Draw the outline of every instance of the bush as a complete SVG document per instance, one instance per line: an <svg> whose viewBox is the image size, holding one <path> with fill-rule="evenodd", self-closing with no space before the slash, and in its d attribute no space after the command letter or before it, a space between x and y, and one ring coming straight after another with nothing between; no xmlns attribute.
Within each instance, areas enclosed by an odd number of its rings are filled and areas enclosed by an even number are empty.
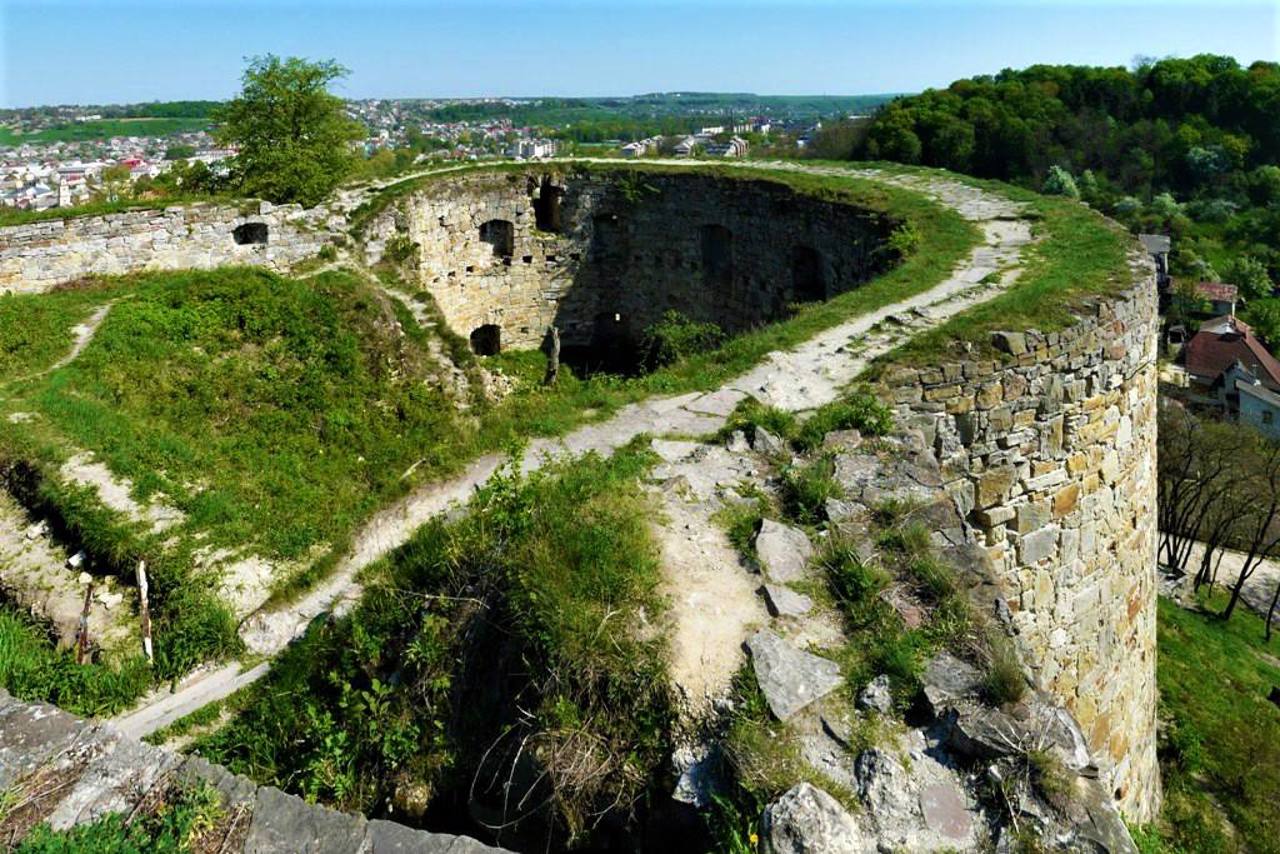
<svg viewBox="0 0 1280 854"><path fill-rule="evenodd" d="M827 500L841 496L843 492L834 477L835 463L832 455L824 455L811 461L786 466L782 472L782 487L784 507L789 516L803 523L813 524L825 519L825 505Z"/></svg>
<svg viewBox="0 0 1280 854"><path fill-rule="evenodd" d="M145 660L139 656L123 663L117 668L100 664L77 665L73 651L55 649L46 632L30 616L4 605L0 610L0 683L15 696L23 700L51 702L75 714L90 716L108 716L125 710L152 685L152 673Z"/></svg>
<svg viewBox="0 0 1280 854"><path fill-rule="evenodd" d="M714 349L724 341L724 331L715 323L694 321L675 310L667 310L660 320L646 327L640 339L640 349L646 370L653 370L677 362L687 357Z"/></svg>
<svg viewBox="0 0 1280 854"><path fill-rule="evenodd" d="M819 447L828 433L838 430L856 429L866 435L875 436L885 435L892 427L892 411L867 389L861 389L841 399L820 408L801 426L793 442L799 450L804 451Z"/></svg>
<svg viewBox="0 0 1280 854"><path fill-rule="evenodd" d="M1080 198L1080 192L1072 174L1058 165L1052 165L1042 186L1042 192L1048 195L1059 195L1074 198Z"/></svg>

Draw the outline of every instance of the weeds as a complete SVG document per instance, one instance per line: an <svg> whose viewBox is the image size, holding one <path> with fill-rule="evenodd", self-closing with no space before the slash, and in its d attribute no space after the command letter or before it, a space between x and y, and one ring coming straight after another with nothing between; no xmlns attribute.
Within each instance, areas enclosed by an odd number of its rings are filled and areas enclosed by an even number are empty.
<svg viewBox="0 0 1280 854"><path fill-rule="evenodd" d="M842 496L843 491L835 479L835 463L833 455L825 454L810 461L787 465L781 472L782 495L785 509L792 518L804 524L814 524L826 518L825 504L828 500Z"/></svg>
<svg viewBox="0 0 1280 854"><path fill-rule="evenodd" d="M637 482L652 458L637 446L605 460L592 456L524 476L511 467L498 474L474 499L466 516L452 523L432 522L365 576L367 594L349 618L316 628L280 658L267 679L252 688L239 717L195 746L204 756L322 802L369 812L393 808L402 813L463 792L494 808L520 803L524 793L503 788L525 759L536 761L550 788L507 814L507 819L553 828L560 839L585 838L604 815L625 820L657 765L666 759L671 710L661 639L642 628L661 614L656 549L648 530L649 510Z"/></svg>
<svg viewBox="0 0 1280 854"><path fill-rule="evenodd" d="M983 691L986 699L994 705L1000 706L1018 702L1025 696L1027 689L1027 681L1012 643L1002 634L991 630L988 639L989 659L983 681Z"/></svg>

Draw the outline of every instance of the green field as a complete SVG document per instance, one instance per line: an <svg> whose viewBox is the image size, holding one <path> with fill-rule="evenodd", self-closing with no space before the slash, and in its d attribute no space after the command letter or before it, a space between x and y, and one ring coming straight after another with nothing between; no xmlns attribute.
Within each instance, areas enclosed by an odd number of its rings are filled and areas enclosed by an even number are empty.
<svg viewBox="0 0 1280 854"><path fill-rule="evenodd" d="M72 142L84 142L105 140L116 136L160 137L178 133L199 131L210 125L209 119L190 118L158 117L154 118L137 118L105 119L87 122L66 124L26 134L16 132L9 127L0 127L0 145L20 145L24 143Z"/></svg>

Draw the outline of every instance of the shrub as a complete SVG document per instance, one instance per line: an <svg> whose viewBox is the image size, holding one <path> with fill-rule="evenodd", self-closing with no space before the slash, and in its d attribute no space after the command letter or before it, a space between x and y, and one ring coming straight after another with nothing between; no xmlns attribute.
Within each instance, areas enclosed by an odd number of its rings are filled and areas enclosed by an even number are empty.
<svg viewBox="0 0 1280 854"><path fill-rule="evenodd" d="M724 339L723 330L714 322L697 322L674 310L667 310L660 320L646 327L640 339L640 349L646 370L651 370L675 363L689 356L705 352L720 346Z"/></svg>
<svg viewBox="0 0 1280 854"><path fill-rule="evenodd" d="M990 702L996 705L1003 705L1017 702L1025 696L1027 684L1022 668L1011 642L1003 636L993 632L989 638L989 659L983 685L985 695Z"/></svg>
<svg viewBox="0 0 1280 854"><path fill-rule="evenodd" d="M882 436L892 428L892 411L867 389L860 389L842 398L820 408L801 426L794 440L796 447L803 451L819 447L827 433L838 430L855 429L867 435Z"/></svg>
<svg viewBox="0 0 1280 854"><path fill-rule="evenodd" d="M1072 174L1058 165L1052 165L1049 170L1042 187L1042 192L1048 195L1059 195L1074 198L1080 198L1080 192Z"/></svg>
<svg viewBox="0 0 1280 854"><path fill-rule="evenodd" d="M416 263L420 248L407 234L396 234L387 241L384 252L384 258L396 264L412 264Z"/></svg>
<svg viewBox="0 0 1280 854"><path fill-rule="evenodd" d="M786 466L781 474L784 508L791 517L803 523L814 524L825 518L825 505L828 500L844 494L834 477L835 467L834 458L827 453L811 461Z"/></svg>
<svg viewBox="0 0 1280 854"><path fill-rule="evenodd" d="M888 249L893 252L897 259L905 259L916 251L922 240L921 234L914 224L910 222L904 222L892 230L886 244Z"/></svg>

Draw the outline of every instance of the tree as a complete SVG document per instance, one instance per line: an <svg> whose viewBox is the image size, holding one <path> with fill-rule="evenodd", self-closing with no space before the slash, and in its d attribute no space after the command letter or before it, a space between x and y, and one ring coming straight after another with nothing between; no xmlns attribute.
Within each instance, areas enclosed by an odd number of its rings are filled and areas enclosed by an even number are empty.
<svg viewBox="0 0 1280 854"><path fill-rule="evenodd" d="M1257 335L1273 350L1280 347L1280 298L1268 298L1249 302L1242 313L1243 318L1254 330Z"/></svg>
<svg viewBox="0 0 1280 854"><path fill-rule="evenodd" d="M241 94L216 112L218 143L234 147L239 151L233 161L233 176L244 193L279 203L296 202L309 206L318 203L355 167L356 157L351 145L365 136L364 127L348 118L342 100L327 91L330 83L347 75L347 70L333 61L311 62L294 56L283 60L273 55L253 58L244 73Z"/></svg>
<svg viewBox="0 0 1280 854"><path fill-rule="evenodd" d="M1272 296L1273 286L1265 264L1253 257L1241 255L1232 259L1222 273L1225 282L1236 285L1243 301L1250 302L1264 299Z"/></svg>
<svg viewBox="0 0 1280 854"><path fill-rule="evenodd" d="M104 169L101 173L98 194L104 201L114 202L129 198L132 193L131 172L128 166L122 165L116 165Z"/></svg>
<svg viewBox="0 0 1280 854"><path fill-rule="evenodd" d="M1238 469L1236 475L1242 479L1241 490L1252 499L1242 507L1239 521L1245 558L1238 577L1232 587L1229 601L1222 614L1223 619L1229 619L1238 603L1244 585L1264 560L1275 556L1280 543L1280 485L1280 443L1249 430L1241 430L1247 435L1249 442L1247 465Z"/></svg>

